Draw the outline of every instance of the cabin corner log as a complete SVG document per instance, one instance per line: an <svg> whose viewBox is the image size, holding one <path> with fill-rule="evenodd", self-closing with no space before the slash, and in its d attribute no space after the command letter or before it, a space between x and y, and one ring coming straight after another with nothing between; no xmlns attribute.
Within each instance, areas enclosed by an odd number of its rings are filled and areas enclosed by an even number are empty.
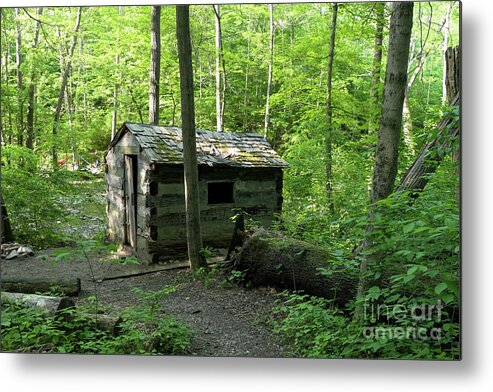
<svg viewBox="0 0 493 392"><path fill-rule="evenodd" d="M307 294L333 300L337 306L343 307L355 298L358 279L356 270L353 275L349 270L344 272L335 272L329 276L320 274L319 268L328 268L331 256L328 250L301 241L288 238L280 234L260 229L245 241L240 251L232 257L231 261L225 263L225 265L245 273L245 281L256 287L271 287L296 291L302 291Z"/></svg>
<svg viewBox="0 0 493 392"><path fill-rule="evenodd" d="M59 293L65 296L72 297L78 296L81 290L81 280L78 278L63 279L55 280L47 280L43 278L32 276L25 276L21 278L11 277L3 277L1 284L2 290L10 292L31 294L53 292Z"/></svg>
<svg viewBox="0 0 493 392"><path fill-rule="evenodd" d="M64 310L75 307L74 303L70 298L64 297L56 297L40 295L19 293L1 292L0 295L1 304L8 303L14 303L26 307L38 309L45 312L49 316L59 316Z"/></svg>

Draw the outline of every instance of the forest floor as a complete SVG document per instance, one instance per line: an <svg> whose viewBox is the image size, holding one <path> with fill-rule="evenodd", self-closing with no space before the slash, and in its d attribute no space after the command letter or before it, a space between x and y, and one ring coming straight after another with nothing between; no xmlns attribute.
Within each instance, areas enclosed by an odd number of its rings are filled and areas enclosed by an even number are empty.
<svg viewBox="0 0 493 392"><path fill-rule="evenodd" d="M273 317L272 309L275 303L275 296L269 289L249 289L233 285L220 273L206 275L199 279L195 279L187 268L160 271L142 275L105 280L104 277L122 275L140 269L134 264L122 264L122 260L117 257L111 257L111 251L105 249L81 251L80 246L53 248L36 251L35 256L2 261L1 266L3 279L21 279L27 276L36 276L51 280L81 278L82 290L77 301L96 295L99 305L108 313L120 314L123 309L137 305L140 297L131 290L135 288L157 291L167 285L173 286L176 290L162 300L162 311L173 316L184 323L193 333L192 342L187 354L197 356L283 357L289 355L273 334L269 322ZM82 184L77 196L65 198L64 203L70 216L69 226L60 223L61 229L69 233L71 237L80 239L93 237L104 228L104 182L99 178Z"/></svg>

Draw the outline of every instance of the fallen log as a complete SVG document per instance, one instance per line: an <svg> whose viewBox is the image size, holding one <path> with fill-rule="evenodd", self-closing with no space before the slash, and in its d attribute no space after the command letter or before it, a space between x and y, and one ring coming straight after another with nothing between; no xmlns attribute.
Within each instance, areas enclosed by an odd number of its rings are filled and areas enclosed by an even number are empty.
<svg viewBox="0 0 493 392"><path fill-rule="evenodd" d="M284 289L298 291L302 291L307 294L334 300L335 304L342 307L355 298L358 280L358 271L335 272L329 275L320 273L320 268L327 268L333 258L328 250L297 240L286 237L281 234L260 230L249 237L244 243L240 251L232 256L230 261L224 262L224 267L244 272L244 280L255 287L273 287L277 289Z"/></svg>
<svg viewBox="0 0 493 392"><path fill-rule="evenodd" d="M46 293L53 292L61 294L65 296L74 297L78 296L81 290L81 282L80 278L52 280L47 280L44 278L29 276L20 278L8 277L3 277L1 284L2 290L10 292L31 294L40 293Z"/></svg>
<svg viewBox="0 0 493 392"><path fill-rule="evenodd" d="M14 303L31 308L35 308L45 312L49 316L56 316L60 315L62 311L75 306L74 302L70 298L64 297L55 297L31 294L18 293L4 292L0 292L0 300L2 304L9 303Z"/></svg>

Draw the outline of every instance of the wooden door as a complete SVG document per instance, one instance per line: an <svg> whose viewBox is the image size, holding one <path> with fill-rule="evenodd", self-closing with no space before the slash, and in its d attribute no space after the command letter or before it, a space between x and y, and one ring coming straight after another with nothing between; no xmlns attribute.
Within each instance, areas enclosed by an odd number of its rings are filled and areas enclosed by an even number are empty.
<svg viewBox="0 0 493 392"><path fill-rule="evenodd" d="M137 157L132 155L124 155L125 167L125 237L125 242L133 248L136 246L136 201L136 171Z"/></svg>

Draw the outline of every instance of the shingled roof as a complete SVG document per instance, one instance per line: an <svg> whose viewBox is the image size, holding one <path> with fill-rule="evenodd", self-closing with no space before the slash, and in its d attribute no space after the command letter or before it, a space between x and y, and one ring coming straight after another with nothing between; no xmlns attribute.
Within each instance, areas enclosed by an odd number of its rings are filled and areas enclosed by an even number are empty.
<svg viewBox="0 0 493 392"><path fill-rule="evenodd" d="M287 163L283 160L279 156L262 136L252 133L213 132L209 131L196 130L197 157L198 165L219 166L254 167L288 167ZM152 163L176 164L183 164L182 153L183 153L182 132L180 128L174 127L169 127L125 122L112 141L110 147L114 146L123 135L128 131L133 134L143 149L144 153Z"/></svg>

